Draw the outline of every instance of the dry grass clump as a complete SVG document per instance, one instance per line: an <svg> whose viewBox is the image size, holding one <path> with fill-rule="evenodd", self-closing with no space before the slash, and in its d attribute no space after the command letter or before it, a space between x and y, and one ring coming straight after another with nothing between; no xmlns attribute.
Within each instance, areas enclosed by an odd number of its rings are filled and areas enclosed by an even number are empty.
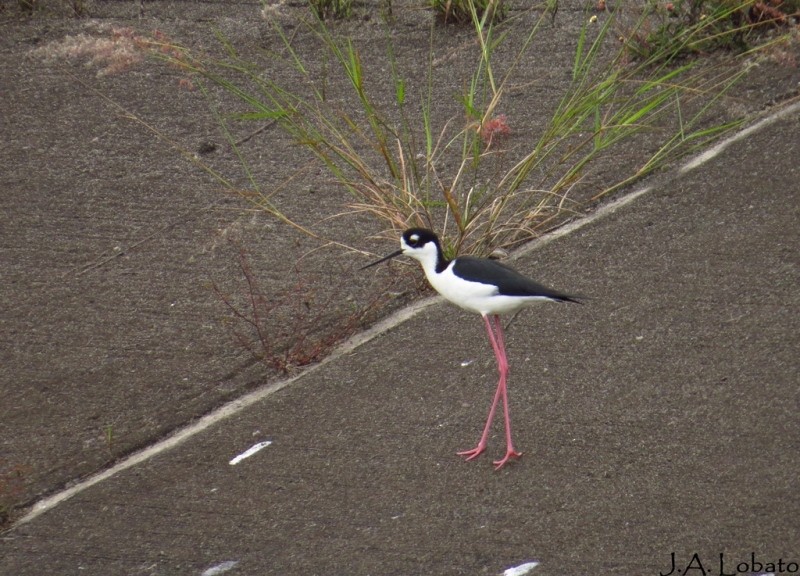
<svg viewBox="0 0 800 576"><path fill-rule="evenodd" d="M50 62L66 60L73 61L85 61L85 65L90 68L96 68L98 77L119 73L140 63L144 58L145 53L143 46L146 40L132 29L127 27L112 27L106 29L100 27L97 34L82 33L65 37L59 41L48 43L34 50L34 55Z"/></svg>

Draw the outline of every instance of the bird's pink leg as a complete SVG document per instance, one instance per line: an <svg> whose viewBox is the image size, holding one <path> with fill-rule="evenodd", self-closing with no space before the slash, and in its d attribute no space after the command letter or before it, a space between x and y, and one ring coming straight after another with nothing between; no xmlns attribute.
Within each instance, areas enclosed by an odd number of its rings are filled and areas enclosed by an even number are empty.
<svg viewBox="0 0 800 576"><path fill-rule="evenodd" d="M503 466L510 457L518 457L522 455L514 451L511 442L506 382L508 371L508 365L504 347L503 335L499 316L494 315L494 326L488 316L483 316L488 336L497 360L500 378L483 432L477 446L470 450L459 452L459 455L466 456L466 460L472 460L481 454L485 449L498 402L502 396L504 404L504 410L506 421L507 453L503 460L494 462L497 469Z"/></svg>
<svg viewBox="0 0 800 576"><path fill-rule="evenodd" d="M494 417L496 409L501 393L501 386L498 384L491 406L484 429L478 444L475 448L468 450L458 452L457 455L465 456L467 461L477 458L481 453L485 451L490 430Z"/></svg>
<svg viewBox="0 0 800 576"><path fill-rule="evenodd" d="M502 388L502 394L504 413L505 431L507 447L506 455L500 460L494 461L495 469L499 469L507 463L509 459L522 457L522 453L518 452L514 449L512 440L510 416L507 388L508 363L505 348L504 338L501 320L498 315L494 315L494 323L496 347L496 353L498 357L498 368L500 372L500 381L498 384L498 389Z"/></svg>

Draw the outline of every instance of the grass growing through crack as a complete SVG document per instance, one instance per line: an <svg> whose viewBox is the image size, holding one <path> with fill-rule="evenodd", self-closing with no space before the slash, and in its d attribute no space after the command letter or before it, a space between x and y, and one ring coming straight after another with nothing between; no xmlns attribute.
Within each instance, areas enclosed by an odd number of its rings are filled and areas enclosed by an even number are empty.
<svg viewBox="0 0 800 576"><path fill-rule="evenodd" d="M594 195L596 199L693 150L738 124L709 121L711 110L744 73L744 68L698 66L696 61L677 63L675 46L658 47L632 64L630 41L609 55L617 20L612 12L601 25L588 20L578 35L570 85L538 139L521 152L518 147L510 154L504 138L514 127L501 112L508 89L548 14L545 10L498 74L493 57L508 40L508 30L495 25L469 2L478 49L473 74L466 82L460 98L462 118L433 118L434 70L431 60L424 92L413 97L390 49L389 78L369 79L363 69L360 53L352 39L338 37L318 19L308 24L331 65L326 74L340 75L351 89L347 107L328 97L327 75L321 80L277 23L272 28L283 41L284 58L290 63L297 82L283 82L263 72L265 64L246 60L222 37L226 57L219 59L182 49L172 63L240 99L248 111L218 115L226 131L230 122L276 122L297 142L309 150L351 194L350 212L366 212L383 222L386 236L394 238L398 231L414 224L440 230L448 242L447 251L485 253L493 248L512 245L534 237L570 205L570 193L602 162L613 161L615 148L644 131L664 133L660 146L642 163ZM380 107L374 95L389 82L393 89L392 107ZM634 27L640 31L649 21L645 14Z"/></svg>
<svg viewBox="0 0 800 576"><path fill-rule="evenodd" d="M447 251L483 253L530 239L576 208L573 191L591 180L598 167L617 162L616 152L643 132L660 135L660 144L640 163L593 193L595 200L708 142L738 124L711 120L719 102L747 69L740 66L704 66L681 56L739 33L730 23L749 6L757 5L751 0L736 3L689 0L672 4L672 15L691 8L691 17L677 30L664 25L659 10L643 8L633 23L622 22L614 12L588 19L576 37L571 82L537 138L522 145L509 143L515 124L502 110L520 66L529 65L528 51L553 10L544 9L509 57L508 40L516 16L496 25L484 5L471 0L447 4L467 9L477 46L473 71L465 80L459 99L461 114L446 119L435 116L433 39L439 28L432 27L427 78L414 94L388 41L388 71L376 79L366 74L358 47L351 38L338 36L318 18L304 24L316 40L316 51L299 52L281 25L272 22L272 30L282 42L282 51L267 61L249 61L220 35L224 56L216 58L177 45L161 34L148 38L114 33L127 56L134 48L156 54L193 76L191 83L206 91L214 84L242 102L245 112L214 111L250 178L251 190L240 193L264 211L310 235L317 235L312 225L290 219L270 201L274 192L262 192L233 136L233 124L274 122L316 157L352 196L346 213L365 212L382 222L385 235L394 239L398 231L414 224L434 228L444 236ZM343 80L350 93L345 99L331 97L332 78ZM390 106L377 104L386 85L392 89ZM290 76L264 72L282 64L290 69ZM502 74L496 70L495 55L503 48ZM613 49L620 28L625 41ZM64 48L80 52L88 42Z"/></svg>

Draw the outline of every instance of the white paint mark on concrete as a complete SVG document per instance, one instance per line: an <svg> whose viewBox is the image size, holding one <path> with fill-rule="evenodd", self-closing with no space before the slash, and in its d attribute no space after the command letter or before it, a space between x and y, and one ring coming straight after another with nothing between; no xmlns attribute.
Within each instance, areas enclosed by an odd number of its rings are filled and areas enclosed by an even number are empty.
<svg viewBox="0 0 800 576"><path fill-rule="evenodd" d="M529 573L535 568L539 565L539 562L527 562L515 567L509 568L504 571L502 576L524 576Z"/></svg>
<svg viewBox="0 0 800 576"><path fill-rule="evenodd" d="M216 576L232 569L240 562L237 561L226 561L211 567L202 572L201 576Z"/></svg>
<svg viewBox="0 0 800 576"><path fill-rule="evenodd" d="M272 444L272 441L262 441L252 446L247 450L231 459L229 463L231 465L235 465L245 459L250 457L258 452L264 448Z"/></svg>
<svg viewBox="0 0 800 576"><path fill-rule="evenodd" d="M709 149L700 153L683 165L679 170L681 174L685 173L703 165L717 156L734 143L747 137L763 128L788 115L797 112L800 108L800 103L796 103L780 110L755 123L725 139Z"/></svg>
<svg viewBox="0 0 800 576"><path fill-rule="evenodd" d="M574 220L526 244L514 251L513 255L509 261L513 261L534 251L557 239L570 234L589 224L596 222L614 213L624 206L631 203L652 190L652 186L643 186L643 187L609 202L599 207L591 214L585 217Z"/></svg>

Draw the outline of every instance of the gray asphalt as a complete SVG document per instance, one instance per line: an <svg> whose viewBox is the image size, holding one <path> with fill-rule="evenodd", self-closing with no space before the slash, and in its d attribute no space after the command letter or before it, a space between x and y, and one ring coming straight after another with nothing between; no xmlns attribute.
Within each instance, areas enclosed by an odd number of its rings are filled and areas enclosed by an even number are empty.
<svg viewBox="0 0 800 576"><path fill-rule="evenodd" d="M695 167L665 174L597 215L527 249L513 265L550 286L588 296L585 306L545 305L520 314L508 332L511 407L521 460L496 473L490 462L504 450L499 424L484 458L466 463L454 454L476 442L493 392L496 369L479 319L436 301L419 306L302 376L260 391L89 484L42 505L1 537L0 575L87 574L300 574L493 574L535 560L534 576L596 574L736 574L797 572L800 561L800 394L798 390L800 197L800 104L785 105L781 115L759 124ZM230 460L266 440L272 444L232 465Z"/></svg>

